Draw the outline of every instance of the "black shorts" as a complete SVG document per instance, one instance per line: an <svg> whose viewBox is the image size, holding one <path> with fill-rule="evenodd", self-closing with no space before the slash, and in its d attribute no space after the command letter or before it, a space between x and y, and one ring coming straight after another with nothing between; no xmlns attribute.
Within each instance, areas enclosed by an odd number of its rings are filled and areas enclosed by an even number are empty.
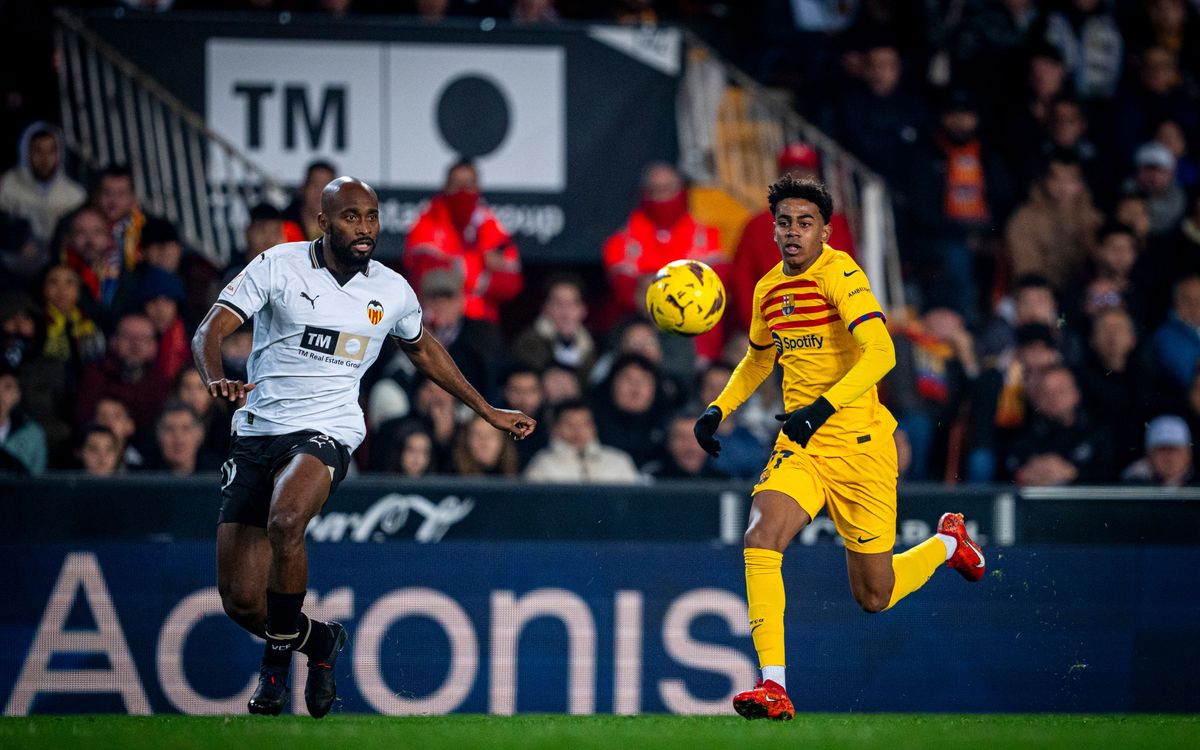
<svg viewBox="0 0 1200 750"><path fill-rule="evenodd" d="M275 476L294 456L302 454L312 455L334 470L329 495L333 494L348 472L350 450L327 435L314 431L300 431L276 436L233 436L229 458L222 467L221 504L218 523L238 523L266 528L267 524Z"/></svg>

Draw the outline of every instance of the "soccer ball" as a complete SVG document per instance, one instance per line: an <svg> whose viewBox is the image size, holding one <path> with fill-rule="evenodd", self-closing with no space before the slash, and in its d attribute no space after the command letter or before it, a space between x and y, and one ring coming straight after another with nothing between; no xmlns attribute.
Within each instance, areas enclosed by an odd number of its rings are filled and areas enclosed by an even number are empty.
<svg viewBox="0 0 1200 750"><path fill-rule="evenodd" d="M676 260L662 267L656 274L646 294L647 311L660 329L669 333L687 336L695 336L711 330L720 320L724 310L726 300L724 287L718 275L706 264L693 260Z"/></svg>

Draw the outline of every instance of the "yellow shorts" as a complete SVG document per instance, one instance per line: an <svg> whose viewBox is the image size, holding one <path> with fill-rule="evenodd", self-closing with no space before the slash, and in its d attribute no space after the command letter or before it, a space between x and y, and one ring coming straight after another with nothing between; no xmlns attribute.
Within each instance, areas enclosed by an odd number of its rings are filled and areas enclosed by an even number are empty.
<svg viewBox="0 0 1200 750"><path fill-rule="evenodd" d="M830 517L848 549L859 553L876 553L889 551L894 547L896 534L898 462L894 441L882 441L876 450L839 457L809 455L781 434L752 494L768 490L778 491L792 498L814 519L823 507L827 506Z"/></svg>

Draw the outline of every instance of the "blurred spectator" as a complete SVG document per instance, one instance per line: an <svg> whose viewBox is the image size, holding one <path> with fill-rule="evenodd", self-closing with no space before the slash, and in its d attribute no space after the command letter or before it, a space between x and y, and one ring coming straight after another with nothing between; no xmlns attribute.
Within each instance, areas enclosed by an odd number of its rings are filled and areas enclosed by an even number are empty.
<svg viewBox="0 0 1200 750"><path fill-rule="evenodd" d="M546 422L544 412L545 396L542 388L541 377L538 371L525 365L517 364L507 369L501 380L501 390L502 402L505 407L518 410L542 423ZM536 430L526 438L515 443L519 466L524 469L534 454L548 444L550 430L544 428Z"/></svg>
<svg viewBox="0 0 1200 750"><path fill-rule="evenodd" d="M1187 135L1178 122L1169 119L1161 122L1155 130L1153 142L1164 145L1175 159L1175 169L1174 182L1185 189L1192 189L1200 184L1200 166L1190 153Z"/></svg>
<svg viewBox="0 0 1200 750"><path fill-rule="evenodd" d="M660 20L653 0L615 0L613 3L612 20L618 24L625 25L650 26L656 25Z"/></svg>
<svg viewBox="0 0 1200 750"><path fill-rule="evenodd" d="M115 398L127 406L139 432L146 432L153 426L170 388L169 381L155 365L158 349L156 332L152 322L143 314L131 313L120 318L110 344L110 352L106 358L91 363L85 368L76 403L76 419L80 426L87 423L94 412L98 401L106 396Z"/></svg>
<svg viewBox="0 0 1200 750"><path fill-rule="evenodd" d="M43 349L45 357L61 362L67 367L68 381L72 384L77 383L84 365L102 357L105 352L105 339L95 322L86 315L80 306L81 282L77 273L69 266L55 265L48 268L43 278L41 286L46 326L46 339Z"/></svg>
<svg viewBox="0 0 1200 750"><path fill-rule="evenodd" d="M1066 93L1066 73L1060 52L1052 44L1033 44L1028 50L1023 74L1014 79L1021 82L1021 87L1012 92L1000 87L999 103L995 106L992 133L1000 153L1019 155L1035 153L1048 124L1052 104ZM997 89L981 89L986 95Z"/></svg>
<svg viewBox="0 0 1200 750"><path fill-rule="evenodd" d="M863 86L851 88L836 102L832 120L832 134L847 148L888 181L896 205L898 219L914 208L913 179L927 162L932 126L930 112L924 102L901 87L902 61L898 48L887 43L879 43L866 51Z"/></svg>
<svg viewBox="0 0 1200 750"><path fill-rule="evenodd" d="M253 347L253 321L248 321L222 342L221 349L222 365L227 378L234 379L247 380L247 363Z"/></svg>
<svg viewBox="0 0 1200 750"><path fill-rule="evenodd" d="M1057 346L1053 330L1045 324L1029 323L1017 328L1015 334L1015 351L989 361L975 382L970 400L968 450L965 478L972 482L989 482L994 480L1012 441L1027 424L1029 407L1027 402L1031 391L1042 375L1051 368L1061 365L1063 357Z"/></svg>
<svg viewBox="0 0 1200 750"><path fill-rule="evenodd" d="M200 451L209 456L219 457L227 454L230 441L231 425L231 413L227 407L228 401L212 398L199 373L193 365L188 365L179 371L174 380L172 392L172 399L188 406L199 419L204 431L204 439Z"/></svg>
<svg viewBox="0 0 1200 750"><path fill-rule="evenodd" d="M1104 219L1093 204L1083 179L1078 159L1071 153L1056 152L1050 159L1043 175L1031 190L1029 199L1010 218L1006 231L1006 242L1013 273L1018 276L1033 273L1046 277L1059 292L1063 292L1079 279L1093 243L1095 232Z"/></svg>
<svg viewBox="0 0 1200 750"><path fill-rule="evenodd" d="M710 265L723 280L730 277L717 229L697 222L688 211L688 194L683 181L676 169L665 162L656 162L647 166L642 173L639 202L623 227L606 241L603 250L603 260L612 290L612 302L620 316L641 314L645 307L645 293L655 273L668 262L683 259L696 260ZM714 359L719 355L724 339L719 325L715 330L695 338L695 352L704 358Z"/></svg>
<svg viewBox="0 0 1200 750"><path fill-rule="evenodd" d="M117 437L119 444L118 448L122 466L135 469L145 467L146 461L142 449L135 442L137 435L137 427L124 403L113 397L104 397L97 401L93 416L93 423L109 430Z"/></svg>
<svg viewBox="0 0 1200 750"><path fill-rule="evenodd" d="M1066 73L1073 79L1075 93L1082 99L1109 99L1115 94L1122 70L1124 39L1106 0L1068 0L1060 9L1050 13L1047 20L1046 39L1062 53Z"/></svg>
<svg viewBox="0 0 1200 750"><path fill-rule="evenodd" d="M743 227L726 280L726 290L729 297L725 315L733 314L731 320L743 331L749 331L754 287L760 278L781 262L781 255L774 239L774 216L767 208L749 219ZM777 157L778 176L793 173L820 179L820 156L816 149L804 143L794 142L783 149ZM854 256L855 246L848 222L842 212L835 210L830 219L831 232L828 245Z"/></svg>
<svg viewBox="0 0 1200 750"><path fill-rule="evenodd" d="M220 463L200 453L204 438L204 429L199 419L188 405L178 402L169 402L163 409L157 421L156 433L158 460L157 469L167 471L177 477L185 477L217 468Z"/></svg>
<svg viewBox="0 0 1200 750"><path fill-rule="evenodd" d="M1102 151L1091 133L1088 115L1078 100L1068 97L1061 97L1052 102L1040 148L1035 152L1024 155L1012 155L1019 164L1019 180L1026 185L1038 177L1046 160L1057 151L1073 153L1079 161L1085 183L1099 206L1110 206L1118 188L1112 157Z"/></svg>
<svg viewBox="0 0 1200 750"><path fill-rule="evenodd" d="M40 120L28 126L22 135L18 149L19 165L0 175L0 209L29 221L34 237L46 249L60 219L83 204L87 197L83 187L66 175L63 162L65 151L59 127Z"/></svg>
<svg viewBox="0 0 1200 750"><path fill-rule="evenodd" d="M644 472L655 479L662 480L691 479L725 479L729 476L717 468L715 463L697 442L693 433L695 417L690 414L676 414L668 420L665 451L662 457L645 465Z"/></svg>
<svg viewBox="0 0 1200 750"><path fill-rule="evenodd" d="M283 213L283 218L300 229L300 237L288 237L288 241L315 240L323 234L316 218L321 210L321 194L325 186L337 176L335 166L328 161L317 160L310 163L306 168L304 180L295 192L293 199Z"/></svg>
<svg viewBox="0 0 1200 750"><path fill-rule="evenodd" d="M106 220L98 208L91 206L84 206L70 216L63 246L60 255L61 261L75 270L92 300L107 308L111 306L124 267L113 251L113 239Z"/></svg>
<svg viewBox="0 0 1200 750"><path fill-rule="evenodd" d="M1139 51L1151 47L1160 47L1177 54L1183 74L1190 77L1193 84L1200 82L1200 15L1200 9L1194 1L1190 10L1186 4L1186 0L1150 0L1139 4L1139 16L1135 20L1130 46Z"/></svg>
<svg viewBox="0 0 1200 750"><path fill-rule="evenodd" d="M1187 211L1177 230L1170 236L1164 239L1154 256L1148 259L1146 265L1156 271L1148 277L1154 283L1146 292L1155 303L1161 298L1164 302L1170 299L1169 285L1175 280L1188 276L1200 274L1200 187L1191 191L1187 200Z"/></svg>
<svg viewBox="0 0 1200 750"><path fill-rule="evenodd" d="M92 202L100 211L108 223L112 242L104 265L107 271L100 281L100 300L107 306L113 304L121 276L131 271L143 260L142 245L142 233L148 218L141 208L135 190L132 173L126 165L110 165L101 172L92 195Z"/></svg>
<svg viewBox="0 0 1200 750"><path fill-rule="evenodd" d="M180 308L184 300L184 291L182 283L177 276L154 266L147 266L141 273L136 293L137 309L144 313L152 324L157 338L156 368L166 380L172 380L181 368L192 360L190 340L180 315Z"/></svg>
<svg viewBox="0 0 1200 750"><path fill-rule="evenodd" d="M457 403L453 396L431 380L423 377L417 385L413 400L415 415L426 421L430 428L429 433L433 442L433 464L439 467L450 467L452 463L452 453L455 436L458 430L458 416L456 412Z"/></svg>
<svg viewBox="0 0 1200 750"><path fill-rule="evenodd" d="M758 439L752 431L743 424L746 411L746 405L723 418L716 434L721 443L720 456L711 462L712 466L723 474L736 479L756 479L767 457L768 451L766 445ZM689 414L699 414L720 395L734 369L722 362L717 362L705 369L698 378L697 401ZM693 423L696 417L690 416Z"/></svg>
<svg viewBox="0 0 1200 750"><path fill-rule="evenodd" d="M966 3L962 9L963 18L950 43L951 58L954 69L954 79L971 90L981 92L1000 92L1012 81L1020 79L1026 61L1025 52L1031 40L1039 35L1045 25L1036 0L989 0L985 2Z"/></svg>
<svg viewBox="0 0 1200 750"><path fill-rule="evenodd" d="M1137 150L1134 159L1135 174L1125 185L1125 191L1145 196L1150 220L1149 232L1152 237L1164 235L1173 231L1186 212L1186 193L1175 180L1175 157L1167 147L1153 140L1141 145Z"/></svg>
<svg viewBox="0 0 1200 750"><path fill-rule="evenodd" d="M557 24L560 19L555 7L554 0L514 0L510 13L510 19L514 25Z"/></svg>
<svg viewBox="0 0 1200 750"><path fill-rule="evenodd" d="M1155 418L1147 425L1145 443L1145 457L1128 466L1121 474L1122 484L1164 487L1178 487L1194 484L1192 436L1187 424L1180 416L1164 415Z"/></svg>
<svg viewBox="0 0 1200 750"><path fill-rule="evenodd" d="M1142 292L1135 280L1135 270L1138 266L1139 247L1132 229L1122 224L1110 223L1102 227L1098 235L1098 240L1092 251L1090 274L1084 279L1084 283L1070 295L1071 312L1068 321L1085 334L1094 316L1108 308L1119 307L1125 309L1140 328L1147 316L1147 304Z"/></svg>
<svg viewBox="0 0 1200 750"><path fill-rule="evenodd" d="M547 408L552 408L565 401L582 398L583 394L583 388L578 373L571 368L556 364L552 364L541 372L541 386Z"/></svg>
<svg viewBox="0 0 1200 750"><path fill-rule="evenodd" d="M1153 374L1138 348L1138 338L1132 318L1124 309L1114 307L1100 311L1092 321L1087 357L1078 373L1078 381L1085 410L1107 426L1114 440L1113 453L1117 466L1126 466L1140 454L1143 426L1153 398L1154 386Z"/></svg>
<svg viewBox="0 0 1200 750"><path fill-rule="evenodd" d="M1177 281L1172 294L1173 305L1167 320L1154 332L1153 343L1156 363L1169 385L1180 394L1186 393L1194 380L1200 363L1200 276L1189 276Z"/></svg>
<svg viewBox="0 0 1200 750"><path fill-rule="evenodd" d="M46 435L50 457L57 467L69 455L72 424L73 384L68 384L66 367L63 362L46 356L43 351L46 336L45 319L42 313L28 296L18 291L0 291L0 367L8 367L19 371L22 396L22 411L41 426Z"/></svg>
<svg viewBox="0 0 1200 750"><path fill-rule="evenodd" d="M907 325L894 333L896 365L886 380L888 404L908 437L911 451L910 469L905 478L916 480L942 479L938 473L946 464L951 426L956 422L972 382L980 371L972 338L959 314L947 308L934 308L924 313L919 321Z"/></svg>
<svg viewBox="0 0 1200 750"><path fill-rule="evenodd" d="M669 408L659 388L659 375L656 367L648 359L631 353L617 360L608 379L599 385L593 395L592 402L599 439L605 444L620 449L629 455L639 467L659 456L665 442L666 421Z"/></svg>
<svg viewBox="0 0 1200 750"><path fill-rule="evenodd" d="M500 331L495 325L485 320L469 318L465 315L467 302L463 292L462 276L455 271L444 269L431 269L422 276L419 287L419 296L422 304L424 325L449 352L468 381L481 393L491 393L495 380L494 366L503 347Z"/></svg>
<svg viewBox="0 0 1200 750"><path fill-rule="evenodd" d="M499 306L515 297L523 287L524 279L517 245L480 194L478 169L471 160L460 160L448 169L443 190L432 198L407 235L403 264L406 276L415 288L420 288L423 276L431 270L451 270L459 275L465 297L465 313L467 317L495 324L499 322Z"/></svg>
<svg viewBox="0 0 1200 750"><path fill-rule="evenodd" d="M263 202L252 207L249 212L249 221L244 232L244 247L238 257L232 260L222 276L222 284L227 284L253 260L270 247L286 242L283 215L277 208L269 203Z"/></svg>
<svg viewBox="0 0 1200 750"><path fill-rule="evenodd" d="M1034 415L1028 427L1015 442L1006 465L1016 483L1025 486L1046 486L1096 483L1114 480L1116 472L1112 462L1111 441L1109 431L1081 408L1079 391L1073 374L1065 366L1053 366L1041 375L1031 392Z"/></svg>
<svg viewBox="0 0 1200 750"><path fill-rule="evenodd" d="M83 433L77 454L80 466L86 475L96 477L112 477L122 470L120 446L120 442L116 435L106 427L91 424Z"/></svg>
<svg viewBox="0 0 1200 750"><path fill-rule="evenodd" d="M910 250L909 276L920 283L925 304L952 308L971 324L978 318L979 276L976 259L996 252L988 241L995 220L1009 212L1011 200L1005 169L981 138L979 108L967 91L953 90L946 94L942 103L934 144L933 157L919 179L927 180L928 184L920 188L922 198L914 208L921 212L922 241Z"/></svg>
<svg viewBox="0 0 1200 750"><path fill-rule="evenodd" d="M0 209L0 273L4 277L0 282L0 287L11 286L20 286L35 275L46 263L46 253L33 236L29 221Z"/></svg>
<svg viewBox="0 0 1200 750"><path fill-rule="evenodd" d="M1144 250L1150 246L1150 216L1146 197L1142 193L1135 192L1119 195L1114 210L1114 217L1116 221L1131 228L1138 240L1139 247Z"/></svg>
<svg viewBox="0 0 1200 750"><path fill-rule="evenodd" d="M36 475L45 472L47 465L47 446L42 428L19 409L21 401L21 388L16 369L0 363L0 472L13 472Z"/></svg>
<svg viewBox="0 0 1200 750"><path fill-rule="evenodd" d="M552 434L549 446L535 454L525 472L525 477L531 481L585 483L634 483L640 480L637 469L629 455L620 450L599 443L592 411L585 401L575 399L560 403L554 409L551 428Z"/></svg>
<svg viewBox="0 0 1200 750"><path fill-rule="evenodd" d="M131 306L136 310L139 305L135 295L147 268L156 268L178 276L185 296L178 302L180 316L185 320L201 320L207 314L219 290L219 272L215 265L206 258L196 253L187 252L174 225L164 220L151 218L147 221L142 233L143 262L124 280L118 293L118 309L123 311Z"/></svg>
<svg viewBox="0 0 1200 750"><path fill-rule="evenodd" d="M517 360L532 368L541 370L552 362L576 369L585 379L597 356L593 339L583 324L587 314L587 307L584 301L582 280L573 276L554 276L547 282L545 298L540 315L531 326L514 340L511 350Z"/></svg>
<svg viewBox="0 0 1200 750"><path fill-rule="evenodd" d="M378 431L371 447L372 457L371 469L392 474L400 474L410 479L414 479L438 473L438 467L433 462L433 440L427 430L425 423L418 419L402 419L389 422Z"/></svg>
<svg viewBox="0 0 1200 750"><path fill-rule="evenodd" d="M1130 157L1137 147L1151 138L1158 123L1168 119L1176 121L1187 132L1196 132L1200 125L1200 105L1186 89L1179 68L1177 54L1165 48L1156 46L1143 49L1138 56L1139 74L1117 102L1117 134L1122 155Z"/></svg>
<svg viewBox="0 0 1200 750"><path fill-rule="evenodd" d="M493 476L514 476L520 473L515 442L506 434L492 426L480 416L477 415L461 426L452 454L452 466L454 474L470 477Z"/></svg>

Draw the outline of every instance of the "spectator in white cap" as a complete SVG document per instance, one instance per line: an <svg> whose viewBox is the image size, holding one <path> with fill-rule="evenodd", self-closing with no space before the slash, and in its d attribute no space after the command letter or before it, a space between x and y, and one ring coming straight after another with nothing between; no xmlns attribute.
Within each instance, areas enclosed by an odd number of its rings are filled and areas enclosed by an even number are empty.
<svg viewBox="0 0 1200 750"><path fill-rule="evenodd" d="M1183 418L1173 415L1163 415L1151 420L1147 427L1145 442L1146 456L1128 467L1121 476L1122 484L1167 487L1178 487L1193 484L1193 459L1191 433Z"/></svg>
<svg viewBox="0 0 1200 750"><path fill-rule="evenodd" d="M1186 191L1175 181L1176 158L1168 147L1156 140L1142 144L1137 150L1134 157L1134 175L1126 182L1126 193L1139 193L1145 195L1150 221L1150 236L1160 236L1168 234L1177 228L1186 211Z"/></svg>

